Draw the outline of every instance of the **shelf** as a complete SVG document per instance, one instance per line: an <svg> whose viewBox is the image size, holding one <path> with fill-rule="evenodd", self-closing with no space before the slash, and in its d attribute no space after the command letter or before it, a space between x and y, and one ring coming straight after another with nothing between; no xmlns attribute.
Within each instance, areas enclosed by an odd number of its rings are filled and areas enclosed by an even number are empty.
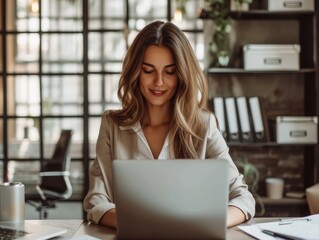
<svg viewBox="0 0 319 240"><path fill-rule="evenodd" d="M227 145L230 147L245 147L249 148L262 147L297 147L316 146L317 144L313 143L315 144L282 144L274 142L237 142L227 142Z"/></svg>
<svg viewBox="0 0 319 240"><path fill-rule="evenodd" d="M257 203L256 208L256 215L260 217L276 217L280 218L291 217L300 217L305 216L310 214L308 204L306 198L299 199L293 198L289 198L285 197L281 199L270 199L266 197L261 197L261 202L263 203L265 211L262 215L257 215L261 213L260 212L261 208L259 203Z"/></svg>
<svg viewBox="0 0 319 240"><path fill-rule="evenodd" d="M295 73L293 74L315 73L317 69L313 68L303 68L297 71L294 71L290 70L286 71L280 70L282 71L274 70L246 70L242 68L209 68L205 71L209 74L211 73L218 74L233 74L231 73L238 74L260 74L258 73L267 74L277 74L279 73L284 74L288 74Z"/></svg>
<svg viewBox="0 0 319 240"><path fill-rule="evenodd" d="M249 10L251 11L241 12L235 11L230 12L230 16L234 19L269 19L273 20L292 19L301 19L305 17L306 16L312 16L316 13L313 11L281 11L271 12L267 10Z"/></svg>
<svg viewBox="0 0 319 240"><path fill-rule="evenodd" d="M266 10L250 10L248 11L232 11L228 14L234 19L268 19L274 20L289 19L302 19L306 16L311 16L315 15L315 11L271 11L273 12ZM204 20L207 19L211 19L209 15L209 10L207 9L201 9L200 11L199 18Z"/></svg>
<svg viewBox="0 0 319 240"><path fill-rule="evenodd" d="M285 198L285 197L281 199L271 199L266 197L262 197L261 199L263 203L267 206L283 206L300 205L307 205L307 202L306 198L296 199L298 198Z"/></svg>

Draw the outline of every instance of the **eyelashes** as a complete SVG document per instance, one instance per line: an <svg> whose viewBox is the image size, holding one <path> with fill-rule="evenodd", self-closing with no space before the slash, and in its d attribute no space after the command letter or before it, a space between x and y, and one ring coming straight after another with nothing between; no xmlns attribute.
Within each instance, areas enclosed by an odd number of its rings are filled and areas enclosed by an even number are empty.
<svg viewBox="0 0 319 240"><path fill-rule="evenodd" d="M154 72L154 70L150 70L142 69L143 73L148 74L150 74Z"/></svg>
<svg viewBox="0 0 319 240"><path fill-rule="evenodd" d="M155 73L155 70L152 70L142 69L142 72L145 74L150 74ZM175 68L174 70L168 70L164 71L164 73L170 75L174 75L176 72Z"/></svg>
<svg viewBox="0 0 319 240"><path fill-rule="evenodd" d="M174 75L176 72L176 70L172 70L174 71L167 71L165 72L169 75Z"/></svg>

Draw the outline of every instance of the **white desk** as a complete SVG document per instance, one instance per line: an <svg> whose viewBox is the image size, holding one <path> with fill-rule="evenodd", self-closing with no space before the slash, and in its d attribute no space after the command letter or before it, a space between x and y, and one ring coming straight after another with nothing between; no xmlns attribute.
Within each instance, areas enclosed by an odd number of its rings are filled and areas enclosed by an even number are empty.
<svg viewBox="0 0 319 240"><path fill-rule="evenodd" d="M44 224L61 227L65 228L68 230L66 234L54 239L59 240L66 240L76 236L78 237L84 235L89 235L105 240L116 240L116 232L114 229L98 225L87 223L80 220L26 220L29 222L35 224L40 224L38 225ZM246 240L251 240L255 238L253 238L246 234L236 227L227 229L227 239L235 240L236 239ZM254 223L262 222L277 221L279 218L255 218L244 224L244 225Z"/></svg>

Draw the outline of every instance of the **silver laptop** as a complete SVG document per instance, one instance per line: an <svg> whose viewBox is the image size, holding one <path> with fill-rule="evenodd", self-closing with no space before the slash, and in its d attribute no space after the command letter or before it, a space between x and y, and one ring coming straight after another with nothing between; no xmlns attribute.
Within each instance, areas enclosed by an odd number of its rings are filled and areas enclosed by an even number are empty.
<svg viewBox="0 0 319 240"><path fill-rule="evenodd" d="M1 236L5 239L26 240L44 240L59 236L63 234L67 233L67 230L63 228L52 226L42 224L40 225L30 223L26 222L22 223L14 223L0 222L0 239L2 239Z"/></svg>
<svg viewBox="0 0 319 240"><path fill-rule="evenodd" d="M220 160L115 160L113 163L113 171L117 219L117 238L123 239L226 239L226 216L228 201L228 187L227 166L226 161Z"/></svg>

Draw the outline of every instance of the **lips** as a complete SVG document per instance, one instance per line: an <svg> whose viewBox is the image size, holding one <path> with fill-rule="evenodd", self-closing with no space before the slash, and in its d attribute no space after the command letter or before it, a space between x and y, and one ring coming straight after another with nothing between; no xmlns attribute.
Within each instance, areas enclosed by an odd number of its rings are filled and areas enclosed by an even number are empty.
<svg viewBox="0 0 319 240"><path fill-rule="evenodd" d="M167 91L161 90L154 90L150 89L150 93L151 91L152 95L157 96L163 96L166 92Z"/></svg>

